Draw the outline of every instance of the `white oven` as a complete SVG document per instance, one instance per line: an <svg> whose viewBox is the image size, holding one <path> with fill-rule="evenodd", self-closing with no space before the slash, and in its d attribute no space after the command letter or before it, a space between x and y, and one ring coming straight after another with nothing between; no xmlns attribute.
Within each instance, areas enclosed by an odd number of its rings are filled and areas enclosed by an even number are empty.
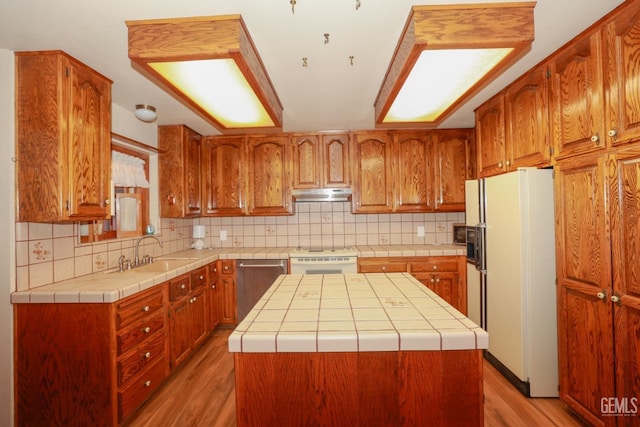
<svg viewBox="0 0 640 427"><path fill-rule="evenodd" d="M298 248L289 254L290 260L290 274L350 274L357 273L357 253L353 248L335 249L308 249Z"/></svg>

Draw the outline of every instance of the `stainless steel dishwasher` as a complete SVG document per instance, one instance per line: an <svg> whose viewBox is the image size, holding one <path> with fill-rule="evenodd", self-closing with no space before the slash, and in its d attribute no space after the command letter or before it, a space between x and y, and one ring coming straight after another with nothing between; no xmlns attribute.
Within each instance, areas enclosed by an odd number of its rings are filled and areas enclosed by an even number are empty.
<svg viewBox="0 0 640 427"><path fill-rule="evenodd" d="M249 259L247 260L239 260L237 264L236 278L237 296L237 307L238 323L242 320L254 306L279 275L283 274L287 274L288 266L288 260L282 259Z"/></svg>

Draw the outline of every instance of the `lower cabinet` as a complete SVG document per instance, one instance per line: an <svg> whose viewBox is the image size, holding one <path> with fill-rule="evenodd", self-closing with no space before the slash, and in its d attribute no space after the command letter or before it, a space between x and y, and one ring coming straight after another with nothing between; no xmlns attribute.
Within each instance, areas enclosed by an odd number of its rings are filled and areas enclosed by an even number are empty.
<svg viewBox="0 0 640 427"><path fill-rule="evenodd" d="M213 262L207 266L208 272L208 281L205 293L206 293L206 298L208 322L208 330L211 331L215 329L220 323L220 313L219 304L220 304L218 280L218 262Z"/></svg>
<svg viewBox="0 0 640 427"><path fill-rule="evenodd" d="M236 269L235 260L219 260L219 267L218 289L219 305L219 319L221 324L226 325L237 325L237 308L236 273Z"/></svg>
<svg viewBox="0 0 640 427"><path fill-rule="evenodd" d="M123 423L163 381L169 373L169 360L166 339L167 322L165 306L167 299L167 286L158 285L114 303L31 303L14 305L15 329L16 426L55 425L71 425L116 426Z"/></svg>
<svg viewBox="0 0 640 427"><path fill-rule="evenodd" d="M429 257L367 257L358 259L358 273L379 273L408 272L422 283L433 291L463 314L467 315L467 294L466 261L465 256L433 256Z"/></svg>
<svg viewBox="0 0 640 427"><path fill-rule="evenodd" d="M207 282L207 267L202 267L190 273L185 274L169 281L170 307L169 311L171 367L173 368L179 365L207 336L207 308L205 298L205 286Z"/></svg>

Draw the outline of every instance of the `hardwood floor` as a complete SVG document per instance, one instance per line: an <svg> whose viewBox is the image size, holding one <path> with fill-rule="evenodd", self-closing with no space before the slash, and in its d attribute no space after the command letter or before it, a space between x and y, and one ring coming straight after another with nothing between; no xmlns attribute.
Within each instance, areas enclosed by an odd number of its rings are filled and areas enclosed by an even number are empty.
<svg viewBox="0 0 640 427"><path fill-rule="evenodd" d="M235 386L232 354L227 351L227 338L232 329L219 329L172 375L154 395L128 422L128 427L182 427L186 426L221 427L235 427ZM489 364L485 361L484 370L485 416L485 427L541 426L557 426L566 427L583 425L579 420L571 415L560 400L543 398L527 399L522 395L500 374Z"/></svg>

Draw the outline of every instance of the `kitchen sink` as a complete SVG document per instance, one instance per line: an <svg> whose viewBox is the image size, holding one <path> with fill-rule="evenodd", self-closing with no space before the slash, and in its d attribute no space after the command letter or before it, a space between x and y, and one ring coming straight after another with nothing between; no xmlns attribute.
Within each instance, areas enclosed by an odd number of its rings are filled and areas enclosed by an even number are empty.
<svg viewBox="0 0 640 427"><path fill-rule="evenodd" d="M165 272L173 270L180 267L184 266L193 262L193 260L189 259L162 259L152 262L154 263L147 264L140 266L135 267L126 271L135 272Z"/></svg>

